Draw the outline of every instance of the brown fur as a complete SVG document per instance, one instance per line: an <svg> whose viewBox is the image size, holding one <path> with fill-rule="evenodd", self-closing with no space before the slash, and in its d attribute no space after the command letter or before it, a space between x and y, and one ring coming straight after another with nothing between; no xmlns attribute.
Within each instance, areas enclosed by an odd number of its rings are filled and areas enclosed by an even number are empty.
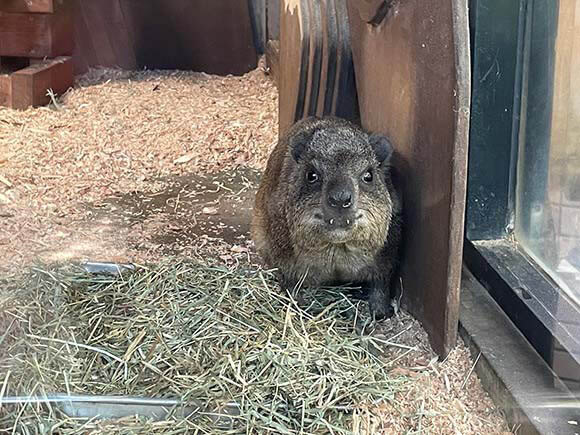
<svg viewBox="0 0 580 435"><path fill-rule="evenodd" d="M385 137L368 134L347 121L335 118L312 118L297 122L280 140L271 154L257 194L251 231L258 252L268 265L279 269L284 286L292 287L303 278L306 285L314 286L326 284L359 283L370 289L369 300L371 311L378 319L392 314L388 298L397 261L401 229L401 208L400 199L392 184L389 165L392 147ZM353 206L347 209L328 207L328 196L333 188L348 192L353 200ZM341 232L329 225L332 218L343 223L348 217L353 224ZM364 183L359 176L369 167L374 174L373 183ZM321 179L315 183L308 182L305 174L309 172L312 167Z"/></svg>

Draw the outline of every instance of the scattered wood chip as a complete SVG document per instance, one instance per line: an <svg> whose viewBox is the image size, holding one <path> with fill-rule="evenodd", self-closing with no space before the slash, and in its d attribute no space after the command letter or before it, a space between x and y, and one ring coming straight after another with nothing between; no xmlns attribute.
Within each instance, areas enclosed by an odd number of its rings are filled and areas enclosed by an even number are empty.
<svg viewBox="0 0 580 435"><path fill-rule="evenodd" d="M182 164L187 163L192 160L195 156L195 154L193 153L188 153L174 160L174 163L177 164Z"/></svg>
<svg viewBox="0 0 580 435"><path fill-rule="evenodd" d="M8 188L12 188L13 186L13 185L10 181L0 174L0 182L1 182L7 186Z"/></svg>
<svg viewBox="0 0 580 435"><path fill-rule="evenodd" d="M409 377L414 377L418 376L418 373L412 370L402 367L396 367L389 372L390 375L394 377L400 376Z"/></svg>

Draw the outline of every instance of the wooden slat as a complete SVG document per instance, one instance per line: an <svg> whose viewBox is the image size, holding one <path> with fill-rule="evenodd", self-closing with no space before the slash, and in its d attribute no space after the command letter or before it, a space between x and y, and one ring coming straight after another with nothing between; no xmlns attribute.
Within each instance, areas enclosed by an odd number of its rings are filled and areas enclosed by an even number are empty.
<svg viewBox="0 0 580 435"><path fill-rule="evenodd" d="M324 30L322 27L321 11L320 9L321 5L318 0L310 1L303 2L302 14L307 16L307 20L302 24L308 27L309 48L308 57L308 73L306 81L303 111L303 116L307 116L316 114L316 107L321 88L322 56L323 58L323 36Z"/></svg>
<svg viewBox="0 0 580 435"><path fill-rule="evenodd" d="M111 10L115 3L119 3L115 0L99 0L98 2L84 1L80 0L78 5L83 9L83 13L87 27L86 30L92 41L92 45L95 51L97 59L97 65L101 66L117 66L118 61L127 56L126 51L119 55L119 46L127 39L119 37L123 32L119 29L117 24L111 18Z"/></svg>
<svg viewBox="0 0 580 435"><path fill-rule="evenodd" d="M90 66L97 65L97 60L90 33L87 30L87 26L82 7L82 0L70 0L72 3L74 30L74 35L75 47L73 53L73 61L75 74L82 74L86 72Z"/></svg>
<svg viewBox="0 0 580 435"><path fill-rule="evenodd" d="M266 59L267 65L269 69L269 74L273 77L276 84L278 86L280 62L280 54L279 41L275 40L269 40L266 46Z"/></svg>
<svg viewBox="0 0 580 435"><path fill-rule="evenodd" d="M284 12L280 17L280 53L279 96L279 135L282 136L287 129L296 121L303 117L303 111L307 82L309 64L308 60L310 39L309 34L309 27L301 25L304 20L303 7L304 1L291 2L284 0L282 7Z"/></svg>
<svg viewBox="0 0 580 435"><path fill-rule="evenodd" d="M348 15L343 0L283 0L280 26L280 65L278 82L280 95L279 131L282 135L287 128L299 119L312 115L334 115L356 121L358 114L350 41Z"/></svg>
<svg viewBox="0 0 580 435"><path fill-rule="evenodd" d="M267 18L266 11L266 0L247 0L250 8L250 14L254 38L254 44L260 54L265 53L267 40L266 37L266 22Z"/></svg>
<svg viewBox="0 0 580 435"><path fill-rule="evenodd" d="M404 254L402 261L403 296L405 305L422 323L429 334L434 350L444 357L456 343L462 256L466 181L470 80L467 0L442 0L435 2L412 0L401 2L365 2L383 7L393 3L395 10L374 12L359 8L363 2L348 0L351 37L362 126L369 130L384 133L394 141L396 151L395 166L401 177L404 201ZM371 24L360 17L377 17Z"/></svg>
<svg viewBox="0 0 580 435"><path fill-rule="evenodd" d="M55 94L60 95L73 85L74 81L72 58L68 57L61 57L40 62L13 73L10 77L11 79L11 106L15 109L25 109L31 106L40 106L48 103L50 99L47 95L47 90L51 89Z"/></svg>
<svg viewBox="0 0 580 435"><path fill-rule="evenodd" d="M9 74L0 74L0 106L11 107L12 103L11 92L11 82Z"/></svg>
<svg viewBox="0 0 580 435"><path fill-rule="evenodd" d="M0 13L0 56L29 57L33 58L54 57L65 55L71 55L74 48L72 19L68 8L64 8L57 13L51 14Z"/></svg>
<svg viewBox="0 0 580 435"><path fill-rule="evenodd" d="M280 21L281 13L280 6L281 0L266 0L266 38L269 40L278 40L280 37Z"/></svg>
<svg viewBox="0 0 580 435"><path fill-rule="evenodd" d="M337 68L335 74L335 79L334 90L332 96L330 110L326 104L324 114L332 114L341 117L358 121L359 117L358 104L351 44L350 26L347 7L345 1L339 0L334 0L334 13L336 18L337 32L337 37L336 58ZM326 93L331 93L329 89Z"/></svg>
<svg viewBox="0 0 580 435"><path fill-rule="evenodd" d="M29 13L53 13L58 7L62 5L65 0L0 0L0 11L4 12Z"/></svg>
<svg viewBox="0 0 580 435"><path fill-rule="evenodd" d="M129 69L136 69L137 65L134 48L134 42L121 5L121 0L112 0L111 8L106 10L105 11L105 21L110 27L111 25L118 30L114 37L113 42L117 59L117 65L122 68Z"/></svg>
<svg viewBox="0 0 580 435"><path fill-rule="evenodd" d="M133 51L133 60L137 66L136 52L136 48L138 44L136 30L139 26L133 13L133 9L129 5L128 1L124 0L118 0L121 15L123 19L125 31L127 32L127 38L129 42L129 45Z"/></svg>

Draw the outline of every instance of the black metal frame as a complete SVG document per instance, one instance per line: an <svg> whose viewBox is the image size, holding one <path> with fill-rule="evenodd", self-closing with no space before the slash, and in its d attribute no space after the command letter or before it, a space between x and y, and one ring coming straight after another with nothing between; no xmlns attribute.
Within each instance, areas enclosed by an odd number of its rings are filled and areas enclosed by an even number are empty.
<svg viewBox="0 0 580 435"><path fill-rule="evenodd" d="M515 241L514 233L516 221L516 182L535 183L547 183L547 177L552 107L551 106L555 57L554 50L559 4L558 0L470 0L470 17L472 60L472 102L464 259L467 266L546 362L551 364L554 337L580 360L580 312L577 306L565 296L560 288L544 271ZM544 190L545 185L522 193L521 199L528 204L543 203L544 198L533 193ZM527 210L518 216L518 226L529 228L531 217ZM558 321L562 316L575 320L578 327L564 328ZM534 81L536 92L527 92L527 79ZM525 155L518 152L525 145Z"/></svg>

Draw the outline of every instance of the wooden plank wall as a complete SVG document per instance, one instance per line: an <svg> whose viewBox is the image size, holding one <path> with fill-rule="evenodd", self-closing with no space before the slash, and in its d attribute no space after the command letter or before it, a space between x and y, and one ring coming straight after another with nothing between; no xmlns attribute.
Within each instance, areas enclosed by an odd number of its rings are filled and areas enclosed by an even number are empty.
<svg viewBox="0 0 580 435"><path fill-rule="evenodd" d="M266 0L248 0L249 2L251 19L254 38L254 44L259 54L263 54L266 49L267 38L266 31L267 22L266 7Z"/></svg>
<svg viewBox="0 0 580 435"><path fill-rule="evenodd" d="M404 209L404 252L402 260L403 302L422 323L429 334L434 350L444 358L456 343L462 258L466 181L470 84L469 41L466 0L446 0L427 2L420 0L397 2L348 0L352 50L362 126L369 130L386 134L393 140L396 152L395 166L402 182Z"/></svg>
<svg viewBox="0 0 580 435"><path fill-rule="evenodd" d="M194 2L190 0L105 0L94 1L70 0L74 3L75 23L75 52L73 56L76 73L82 73L90 66L114 66L126 69L158 68L165 69L188 69L218 74L243 74L257 66L257 57L247 1L215 0L206 0Z"/></svg>
<svg viewBox="0 0 580 435"><path fill-rule="evenodd" d="M70 54L73 49L73 41L71 37L72 30L70 12L68 8L63 8L56 13L27 13L19 12L7 13L0 9L0 52L2 56L42 58L46 57L50 58Z"/></svg>
<svg viewBox="0 0 580 435"><path fill-rule="evenodd" d="M267 0L266 5L267 24L266 39L269 40L278 40L280 37L280 14L281 16L280 6L281 0Z"/></svg>
<svg viewBox="0 0 580 435"><path fill-rule="evenodd" d="M280 5L282 12L280 19L279 63L269 61L269 65L279 66L276 77L279 91L279 133L283 134L290 126L300 119L309 116L333 115L358 122L358 107L350 41L348 14L344 0L282 0ZM269 46L275 51L275 43L272 39ZM270 57L275 58L275 53Z"/></svg>

